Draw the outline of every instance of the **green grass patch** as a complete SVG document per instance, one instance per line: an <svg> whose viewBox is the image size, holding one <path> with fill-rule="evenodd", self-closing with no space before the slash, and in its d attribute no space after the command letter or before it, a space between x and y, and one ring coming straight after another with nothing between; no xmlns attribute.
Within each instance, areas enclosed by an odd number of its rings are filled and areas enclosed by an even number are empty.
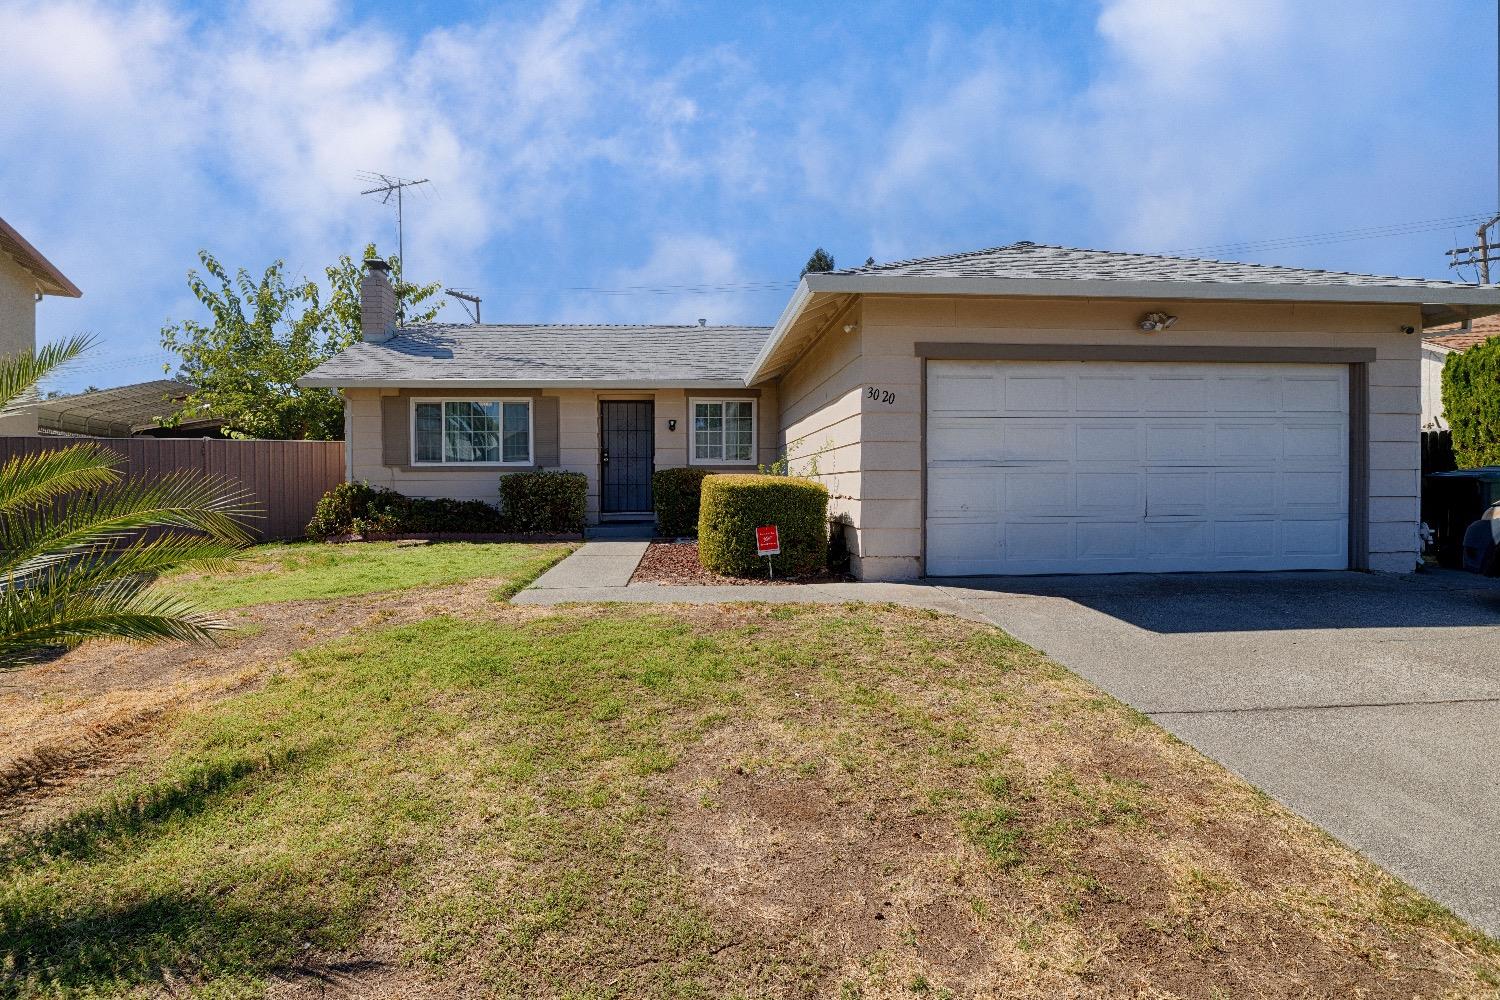
<svg viewBox="0 0 1500 1000"><path fill-rule="evenodd" d="M447 584L469 579L499 579L505 582L495 590L497 599L505 600L575 548L568 543L483 543L443 542L419 544L384 542L334 544L310 542L256 546L243 552L228 571L213 574L185 573L167 577L158 585L208 608L222 609L286 601L323 599Z"/></svg>
<svg viewBox="0 0 1500 1000"><path fill-rule="evenodd" d="M1204 949L1191 923L1165 910L1160 886L1184 882L1171 857L1220 857L1186 882L1244 918L1225 943L1274 932L1325 963L1342 974L1372 976L1366 952L1408 949L1436 972L1404 995L1460 995L1497 970L1492 943L1386 877L1350 865L1347 851L1310 832L1296 842L1300 874L1266 870L1248 895L1232 863L1297 833L1279 820L1243 829L1250 845L1221 855L1210 818L1255 800L1247 786L1221 771L1185 771L1158 729L1125 727L1122 713L1052 714L1095 696L1084 683L985 627L882 606L651 608L619 606L502 610L498 622L438 619L365 634L306 652L264 687L175 720L152 757L60 823L0 843L0 998L149 995L167 980L174 996L255 997L307 960L378 955L386 982L341 984L346 995L481 995L503 997L754 997L1125 994L1150 977L1205 961L1247 996L1283 973L1277 953ZM1124 732L1137 741L1127 781L1091 751ZM861 955L827 948L854 919L884 928ZM1120 942L1100 980L1083 978L1100 938ZM1204 795L1172 796L1161 789L1182 782L1213 783ZM1195 996L1193 980L1161 983L1161 992ZM1133 851L1148 836L1180 850ZM845 897L875 905L841 910L826 901ZM811 865L799 844L824 845Z"/></svg>

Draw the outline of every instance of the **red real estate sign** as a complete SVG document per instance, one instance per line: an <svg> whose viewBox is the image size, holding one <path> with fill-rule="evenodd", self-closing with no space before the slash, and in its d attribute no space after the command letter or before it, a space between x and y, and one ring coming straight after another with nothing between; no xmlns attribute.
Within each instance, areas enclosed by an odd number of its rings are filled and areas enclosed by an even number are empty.
<svg viewBox="0 0 1500 1000"><path fill-rule="evenodd" d="M762 556L772 556L780 553L779 534L777 526L771 525L756 528L757 555Z"/></svg>

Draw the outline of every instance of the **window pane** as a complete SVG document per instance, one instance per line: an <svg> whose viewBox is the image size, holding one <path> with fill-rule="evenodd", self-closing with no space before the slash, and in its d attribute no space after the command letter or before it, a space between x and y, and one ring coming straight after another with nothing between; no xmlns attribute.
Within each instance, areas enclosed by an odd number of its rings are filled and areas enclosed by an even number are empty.
<svg viewBox="0 0 1500 1000"><path fill-rule="evenodd" d="M530 446L530 403L507 403L503 404L503 462L527 462L531 461Z"/></svg>
<svg viewBox="0 0 1500 1000"><path fill-rule="evenodd" d="M749 461L752 457L753 423L752 404L749 400L724 403L724 458L730 461Z"/></svg>
<svg viewBox="0 0 1500 1000"><path fill-rule="evenodd" d="M724 456L723 437L723 405L719 403L696 403L695 407L694 426L694 458L700 460L722 460Z"/></svg>
<svg viewBox="0 0 1500 1000"><path fill-rule="evenodd" d="M441 404L433 403L420 403L415 405L415 426L416 462L437 462L442 460Z"/></svg>
<svg viewBox="0 0 1500 1000"><path fill-rule="evenodd" d="M444 404L444 459L451 462L499 462L500 446L499 403L449 402Z"/></svg>

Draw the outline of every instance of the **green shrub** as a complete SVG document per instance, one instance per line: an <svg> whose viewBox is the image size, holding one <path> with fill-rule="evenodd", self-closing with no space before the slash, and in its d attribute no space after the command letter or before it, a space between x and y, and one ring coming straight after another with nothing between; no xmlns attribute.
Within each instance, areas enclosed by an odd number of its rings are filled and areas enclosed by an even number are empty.
<svg viewBox="0 0 1500 1000"><path fill-rule="evenodd" d="M826 563L828 547L828 491L823 485L806 479L770 475L724 474L709 476L702 484L699 530L699 556L706 569L729 575L758 575L765 571L765 560L756 554L755 528L772 524L779 528L781 554L772 558L775 572L789 577L821 571Z"/></svg>
<svg viewBox="0 0 1500 1000"><path fill-rule="evenodd" d="M586 513L587 477L580 473L543 470L503 475L500 480L501 507L512 531L522 532L581 533L584 529Z"/></svg>
<svg viewBox="0 0 1500 1000"><path fill-rule="evenodd" d="M698 529L702 483L708 472L702 468L680 467L659 469L651 476L657 533L668 538L695 535Z"/></svg>
<svg viewBox="0 0 1500 1000"><path fill-rule="evenodd" d="M318 502L313 516L306 529L307 536L314 538L320 538L350 533L355 522L367 518L371 504L379 492L367 483L344 482L337 485L327 492Z"/></svg>
<svg viewBox="0 0 1500 1000"><path fill-rule="evenodd" d="M1493 337L1461 353L1450 354L1442 372L1442 392L1445 416L1452 432L1453 449L1459 466L1465 468L1500 464L1500 337Z"/></svg>
<svg viewBox="0 0 1500 1000"><path fill-rule="evenodd" d="M341 483L321 497L306 533L314 538L354 534L378 534L503 533L509 530L498 507L476 500L465 501L443 498L413 498L389 489L373 487L366 483Z"/></svg>

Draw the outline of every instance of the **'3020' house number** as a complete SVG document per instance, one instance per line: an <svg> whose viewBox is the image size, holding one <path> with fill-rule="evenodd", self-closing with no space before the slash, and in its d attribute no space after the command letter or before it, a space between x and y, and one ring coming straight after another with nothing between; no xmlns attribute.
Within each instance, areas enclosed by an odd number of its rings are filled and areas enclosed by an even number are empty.
<svg viewBox="0 0 1500 1000"><path fill-rule="evenodd" d="M896 400L896 394L892 391L871 386L867 388L866 393L868 399L888 405L893 405Z"/></svg>

